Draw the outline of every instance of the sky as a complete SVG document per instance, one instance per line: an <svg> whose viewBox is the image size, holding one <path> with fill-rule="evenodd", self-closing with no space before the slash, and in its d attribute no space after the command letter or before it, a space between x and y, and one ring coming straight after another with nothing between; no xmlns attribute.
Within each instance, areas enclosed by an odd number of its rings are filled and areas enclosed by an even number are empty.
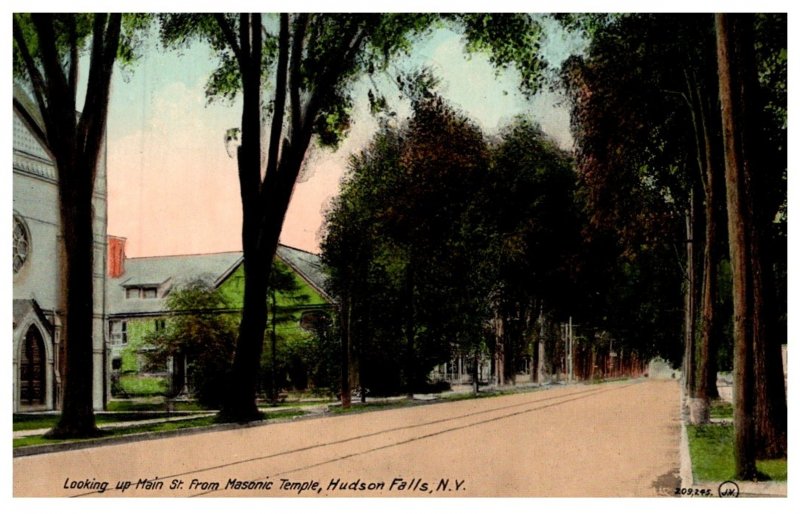
<svg viewBox="0 0 800 514"><path fill-rule="evenodd" d="M241 103L207 103L203 88L217 61L208 47L199 43L179 52L161 50L153 40L143 50L141 59L130 69L114 71L108 121L108 234L127 238L127 256L170 255L240 250L241 209L235 159L229 156L224 143L225 130L239 126ZM494 133L516 115L527 114L540 122L544 130L565 148L571 144L567 111L552 93L526 100L518 91L518 77L514 69L498 74L483 54L466 55L460 36L447 30L439 30L415 44L410 57L397 62L390 72L424 65L430 66L441 80L440 93L479 124L488 135ZM367 98L368 80L355 83L354 126L337 152L311 148L301 182L296 185L281 237L281 243L317 252L324 210L337 191L349 155L366 145L378 125L368 113ZM554 36L544 50L555 59L562 59L578 40ZM408 113L408 106L400 103L395 106L401 115ZM397 98L395 94L386 94L390 100Z"/></svg>

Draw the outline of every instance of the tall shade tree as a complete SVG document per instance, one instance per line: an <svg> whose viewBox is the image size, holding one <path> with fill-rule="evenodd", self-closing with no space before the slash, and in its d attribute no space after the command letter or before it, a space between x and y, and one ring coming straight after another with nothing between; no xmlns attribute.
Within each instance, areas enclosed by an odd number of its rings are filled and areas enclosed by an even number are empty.
<svg viewBox="0 0 800 514"><path fill-rule="evenodd" d="M684 70L693 72L686 49L696 45L688 35L695 33L698 20L678 16L632 15L615 17L595 27L591 44L585 57L570 59L564 67L568 91L572 101L572 128L576 141L579 178L593 232L616 234L624 258L633 262L640 256L657 251L664 257L673 252L671 246L685 243L686 251L682 252L685 298L684 317L686 356L694 358L695 307L697 292L695 244L688 236L697 231L698 220L692 204L699 181L698 165L689 113L684 98L687 87ZM681 218L685 218L685 228L681 230ZM619 54L626 54L628 59L618 59Z"/></svg>
<svg viewBox="0 0 800 514"><path fill-rule="evenodd" d="M776 253L782 240L780 219L785 220L785 35L785 15L749 15L730 39L731 50L725 55L733 73L723 73L719 24L715 32L713 15L630 15L617 17L595 26L588 58L570 62L579 165L597 221L636 231L656 226L642 213L668 213L672 205L687 213L686 263L685 362L688 396L696 398L691 410L699 413L715 391L714 352L722 336L717 269L724 256L724 215L727 210L730 250L741 310L734 317L742 337L750 337L750 364L739 365L740 393L748 395L747 387L754 387L754 403L738 414L743 424L754 418L756 435L748 440L760 457L785 455L786 405L780 358L780 305L773 302L781 288L773 279L784 258ZM674 232L658 235L652 242L677 240ZM695 330L697 305L701 304L700 330ZM695 270L702 270L703 288L697 286ZM730 172L738 160L739 183L730 181L738 176ZM694 256L702 248L702 267ZM748 357L739 346L741 362ZM732 190L740 201L731 203Z"/></svg>
<svg viewBox="0 0 800 514"><path fill-rule="evenodd" d="M335 145L348 130L352 103L351 86L357 77L383 69L396 55L409 49L413 38L429 29L440 16L417 14L282 14L264 20L258 13L204 15L192 14L172 14L162 16L162 40L170 44L184 44L195 38L206 40L220 55L220 66L210 79L207 93L230 97L241 91L243 101L240 145L237 154L243 218L242 232L245 278L244 306L233 366L231 387L222 411L222 418L245 421L261 417L256 405L258 367L266 322L267 277L294 186L313 138L323 145ZM454 15L446 18L462 25L466 37L479 49L492 49L495 63L500 67L515 61L525 77L535 77L539 69L536 45L531 45L539 36L538 25L527 15ZM262 118L271 117L266 136L266 150L262 149ZM267 78L272 90L268 103L261 98ZM509 41L502 38L511 28L521 37ZM262 155L266 156L266 165L262 169Z"/></svg>
<svg viewBox="0 0 800 514"><path fill-rule="evenodd" d="M715 18L721 115L724 140L725 170L727 195L729 242L733 280L734 320L734 435L736 476L742 479L757 479L755 460L758 448L762 457L786 456L786 402L779 343L774 336L775 318L770 299L770 291L774 290L769 263L765 261L766 239L770 221L756 204L763 199L769 170L764 170L763 148L758 103L758 72L755 55L754 20L753 15L736 15L716 14Z"/></svg>
<svg viewBox="0 0 800 514"><path fill-rule="evenodd" d="M93 364L92 328L93 324L93 259L92 200L98 161L105 133L109 96L109 87L114 63L120 49L122 17L119 13L87 15L61 14L14 14L13 21L15 78L34 99L33 105L15 95L14 107L37 137L53 156L57 170L60 218L64 244L64 256L66 312L65 334L66 366L62 412L57 424L48 434L53 437L88 437L97 432L92 404ZM77 114L78 70L81 54L89 50L88 82L82 112Z"/></svg>
<svg viewBox="0 0 800 514"><path fill-rule="evenodd" d="M414 101L414 114L403 129L383 129L363 151L353 157L341 193L326 216L326 233L322 243L323 259L331 269L331 287L341 299L342 337L356 349L361 385L376 391L404 391L409 394L425 386L426 376L433 366L449 361L452 351L459 347L472 354L482 337L488 284L483 263L487 239L479 221L484 212L480 205L481 185L488 169L488 153L481 131L436 95ZM384 369L384 373L372 373L371 368Z"/></svg>
<svg viewBox="0 0 800 514"><path fill-rule="evenodd" d="M484 217L488 218L493 234L494 326L499 329L495 337L504 358L499 360L503 369L498 371L499 381L514 380L521 364L516 357L538 338L539 328L536 324L538 318L579 316L577 278L574 273L580 267L576 260L580 238L579 215L575 199L575 176L574 165L568 154L547 138L538 125L524 119L518 119L502 131L500 143L493 148L491 170L486 181ZM539 381L543 379L540 368L544 363L540 357L544 350L543 341L538 340L541 349L534 347L530 352L534 361L532 379Z"/></svg>

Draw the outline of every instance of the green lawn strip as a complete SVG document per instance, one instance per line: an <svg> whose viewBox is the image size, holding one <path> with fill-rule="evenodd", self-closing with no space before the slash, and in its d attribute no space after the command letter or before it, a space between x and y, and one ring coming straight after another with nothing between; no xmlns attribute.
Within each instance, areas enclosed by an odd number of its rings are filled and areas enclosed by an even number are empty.
<svg viewBox="0 0 800 514"><path fill-rule="evenodd" d="M130 376L126 375L122 375L119 379L119 388L127 394L133 396L153 396L162 395L166 393L168 385L168 380L163 377L142 376L134 375Z"/></svg>
<svg viewBox="0 0 800 514"><path fill-rule="evenodd" d="M54 427L59 418L59 414L53 414L31 415L29 414L15 414L13 417L13 430L16 431L41 429ZM165 417L167 413L161 412L119 412L117 413L104 413L95 415L95 420L98 425L103 424L130 421L137 421Z"/></svg>
<svg viewBox="0 0 800 514"><path fill-rule="evenodd" d="M687 425L693 472L696 480L718 482L734 479L735 469L733 451L733 424L710 424L708 425ZM757 461L757 470L764 475L764 479L783 481L787 479L787 463L785 458L777 460L763 460Z"/></svg>
<svg viewBox="0 0 800 514"><path fill-rule="evenodd" d="M166 403L164 399L156 399L148 398L148 401L126 400L119 399L108 401L107 410L111 412L146 411L166 411ZM172 403L171 409L175 412L187 412L208 410L207 408L193 401L176 401Z"/></svg>
<svg viewBox="0 0 800 514"><path fill-rule="evenodd" d="M204 417L185 420L178 420L108 429L103 429L104 435L96 438L84 439L73 439L61 440L49 439L42 436L32 436L13 439L13 447L16 448L37 445L43 445L92 440L99 441L111 439L127 435L145 433L172 431L182 429L212 426L218 422L215 415L209 415ZM299 409L294 409L270 413L264 417L268 420L279 419L304 415L306 413Z"/></svg>
<svg viewBox="0 0 800 514"><path fill-rule="evenodd" d="M214 424L215 420L213 414L206 417L180 421L179 420L126 427L122 427L110 429L103 429L104 435L96 438L82 439L73 439L59 440L46 438L42 436L32 436L13 439L13 448L37 445L57 444L66 442L87 441L91 440L98 441L107 440L126 435L142 433L161 432L189 428L210 426Z"/></svg>
<svg viewBox="0 0 800 514"><path fill-rule="evenodd" d="M726 419L728 418L733 419L733 406L731 403L724 400L716 400L711 403L710 408L710 418L717 418Z"/></svg>

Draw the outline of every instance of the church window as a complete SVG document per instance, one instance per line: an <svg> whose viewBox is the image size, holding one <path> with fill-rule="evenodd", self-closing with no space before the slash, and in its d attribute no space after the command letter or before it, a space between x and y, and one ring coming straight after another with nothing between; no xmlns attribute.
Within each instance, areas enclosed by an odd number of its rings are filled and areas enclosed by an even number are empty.
<svg viewBox="0 0 800 514"><path fill-rule="evenodd" d="M27 261L31 251L31 244L29 232L23 220L15 215L14 219L13 236L13 271L15 274L20 271Z"/></svg>

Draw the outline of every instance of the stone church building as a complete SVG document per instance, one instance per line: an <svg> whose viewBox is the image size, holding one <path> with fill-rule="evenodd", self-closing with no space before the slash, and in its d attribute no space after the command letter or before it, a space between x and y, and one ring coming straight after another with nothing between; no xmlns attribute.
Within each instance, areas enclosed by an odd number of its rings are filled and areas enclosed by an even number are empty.
<svg viewBox="0 0 800 514"><path fill-rule="evenodd" d="M53 158L43 144L34 135L15 106L13 117L13 333L12 337L13 395L14 412L38 410L59 410L61 401L64 371L64 353L63 337L64 301L61 284L63 275L60 264L63 251L57 185L58 177ZM105 307L107 202L106 197L106 157L104 148L101 152L93 201L94 223L94 287L95 293L93 331L94 363L94 409L103 409L106 402L106 369L108 365L104 341ZM25 105L26 101L19 95L14 95ZM28 112L36 112L35 107L29 105Z"/></svg>

